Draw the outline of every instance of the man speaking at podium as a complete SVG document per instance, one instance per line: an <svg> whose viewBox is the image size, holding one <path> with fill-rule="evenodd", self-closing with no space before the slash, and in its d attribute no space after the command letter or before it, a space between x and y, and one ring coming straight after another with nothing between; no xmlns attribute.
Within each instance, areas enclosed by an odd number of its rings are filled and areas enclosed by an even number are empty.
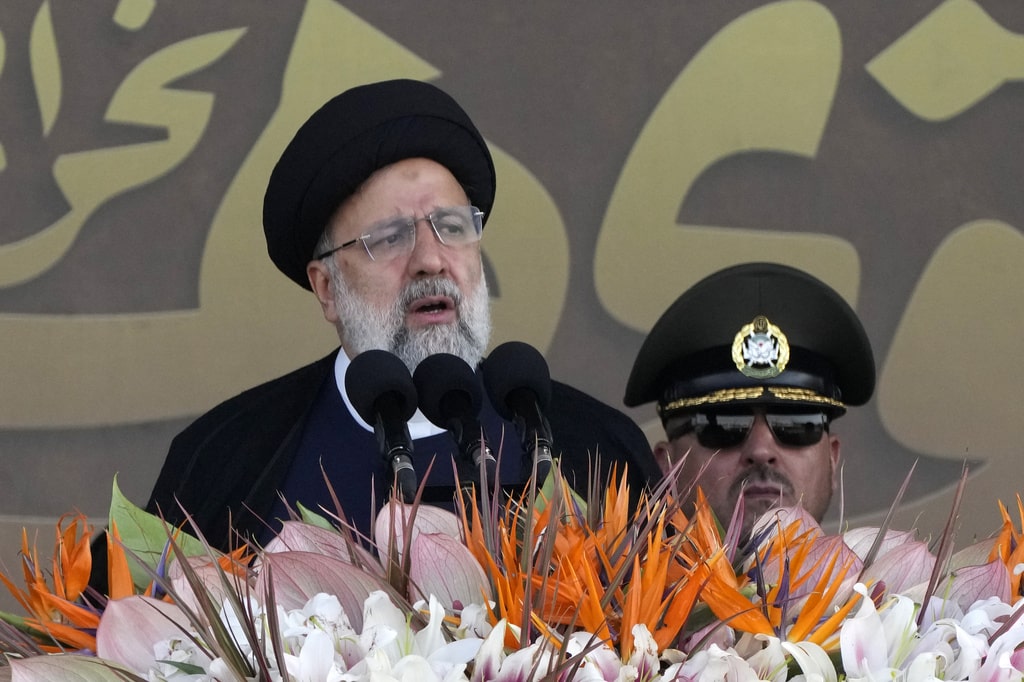
<svg viewBox="0 0 1024 682"><path fill-rule="evenodd" d="M483 269L480 240L495 197L495 169L485 141L462 108L451 97L428 83L397 79L353 88L328 101L302 125L272 171L264 202L264 228L270 257L281 272L317 297L325 319L335 327L342 347L323 359L232 398L200 417L174 439L147 508L178 524L187 512L214 546L226 548L233 528L244 537L267 537L269 522L285 517L286 505L334 510L320 467L327 475L351 524L366 533L374 508L385 500L395 476L379 449L373 426L360 417L344 384L351 360L370 349L389 350L412 372L426 358L443 352L458 356L474 369L480 365L490 337L489 295ZM599 457L601 474L628 464L632 493L660 475L643 432L624 414L566 385L552 381L548 418L554 450L570 483L585 492L592 460ZM417 479L450 503L455 483L451 458L459 453L453 437L417 412L408 424ZM531 464L512 422L504 420L485 397L479 420L500 459L500 482L521 485L530 474Z"/></svg>

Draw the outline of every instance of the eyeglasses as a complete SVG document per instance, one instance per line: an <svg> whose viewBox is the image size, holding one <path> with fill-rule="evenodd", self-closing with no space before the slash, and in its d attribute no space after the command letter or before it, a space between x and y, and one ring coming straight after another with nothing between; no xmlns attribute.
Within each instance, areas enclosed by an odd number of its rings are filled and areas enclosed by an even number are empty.
<svg viewBox="0 0 1024 682"><path fill-rule="evenodd" d="M743 443L752 429L757 416L755 412L732 413L702 412L689 415L667 434L671 441L690 433L694 433L700 446L710 449L724 449L736 447ZM764 418L775 439L780 445L788 447L806 447L818 443L829 424L829 416L820 412L798 413L785 413L765 412Z"/></svg>
<svg viewBox="0 0 1024 682"><path fill-rule="evenodd" d="M372 261L387 261L412 252L415 245L417 224L423 221L428 222L436 239L443 245L452 247L470 244L480 240L483 227L483 212L472 206L440 207L424 217L399 216L386 219L369 226L363 235L315 256L316 260L324 259L338 251L346 249L361 243Z"/></svg>

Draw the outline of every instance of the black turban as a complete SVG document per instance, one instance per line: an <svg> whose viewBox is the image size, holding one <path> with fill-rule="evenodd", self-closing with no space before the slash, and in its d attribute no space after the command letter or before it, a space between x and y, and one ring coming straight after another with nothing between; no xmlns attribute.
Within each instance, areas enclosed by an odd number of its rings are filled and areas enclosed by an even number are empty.
<svg viewBox="0 0 1024 682"><path fill-rule="evenodd" d="M263 220L269 255L279 270L302 287L310 289L305 269L329 220L339 205L356 191L368 177L381 168L404 159L421 157L431 159L446 167L461 184L472 204L484 212L485 222L493 204L496 183L494 167L487 145L465 111L448 95L431 84L412 80L391 80L351 88L328 101L300 127L272 171L264 199Z"/></svg>

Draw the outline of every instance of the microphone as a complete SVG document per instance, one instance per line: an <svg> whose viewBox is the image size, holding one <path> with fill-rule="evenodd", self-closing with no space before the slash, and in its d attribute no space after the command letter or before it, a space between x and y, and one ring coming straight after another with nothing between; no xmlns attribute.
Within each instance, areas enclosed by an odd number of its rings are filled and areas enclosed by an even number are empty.
<svg viewBox="0 0 1024 682"><path fill-rule="evenodd" d="M346 372L345 379L346 392L354 408L361 418L369 424L373 424L380 455L391 465L398 488L404 502L411 503L415 498L418 485L412 461L413 446L407 423L416 411L417 401L416 389L406 365L391 353L381 350L367 350L353 358Z"/></svg>
<svg viewBox="0 0 1024 682"><path fill-rule="evenodd" d="M551 400L551 381L548 365L538 350L523 342L512 341L499 345L482 363L481 368L491 401L500 415L513 423L520 438L524 453L530 457L528 461L531 466L536 466L536 480L539 486L546 478L552 465L553 440L549 423L545 415Z"/></svg>
<svg viewBox="0 0 1024 682"><path fill-rule="evenodd" d="M482 473L488 489L493 488L496 478L496 461L487 443L479 417L483 400L483 391L473 369L460 357L445 353L430 356L421 361L412 376L418 392L420 410L434 424L449 431L455 440L463 459L472 463L478 473Z"/></svg>

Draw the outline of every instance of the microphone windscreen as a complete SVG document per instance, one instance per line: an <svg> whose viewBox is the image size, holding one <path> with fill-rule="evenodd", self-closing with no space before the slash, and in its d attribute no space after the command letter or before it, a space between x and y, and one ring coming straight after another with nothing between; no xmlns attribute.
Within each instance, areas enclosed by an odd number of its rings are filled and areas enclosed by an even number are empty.
<svg viewBox="0 0 1024 682"><path fill-rule="evenodd" d="M514 415L508 400L511 393L519 393L521 389L526 389L535 395L538 407L543 411L547 411L551 398L551 382L549 369L546 361L538 350L526 343L517 341L511 341L500 345L491 352L481 365L483 376L491 401L500 415L507 419L512 419Z"/></svg>
<svg viewBox="0 0 1024 682"><path fill-rule="evenodd" d="M345 388L352 405L363 420L370 424L374 424L378 413L385 409L393 413L385 416L407 421L413 416L417 407L417 392L410 373L405 364L394 355L386 351L373 349L362 352L352 360L345 374Z"/></svg>
<svg viewBox="0 0 1024 682"><path fill-rule="evenodd" d="M420 411L435 425L446 428L448 420L454 418L477 418L480 412L483 400L483 392L479 381L470 365L460 357L450 354L442 353L429 356L420 362L412 376L418 393Z"/></svg>

